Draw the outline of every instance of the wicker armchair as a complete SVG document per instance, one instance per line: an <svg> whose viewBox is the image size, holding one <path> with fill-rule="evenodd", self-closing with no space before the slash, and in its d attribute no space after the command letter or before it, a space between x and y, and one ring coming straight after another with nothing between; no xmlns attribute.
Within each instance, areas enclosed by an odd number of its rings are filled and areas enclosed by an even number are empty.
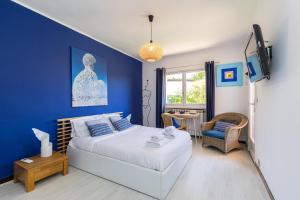
<svg viewBox="0 0 300 200"><path fill-rule="evenodd" d="M204 134L203 135L203 146L213 146L217 148L225 153L227 153L232 150L237 148L241 148L239 141L240 134L242 129L248 124L248 118L245 116L241 114L237 113L226 113L215 116L210 122L207 122L203 123L201 127L202 133L213 129L216 122L219 121L229 122L237 125L232 127L226 128L224 135L224 139L217 138L215 137L211 137Z"/></svg>
<svg viewBox="0 0 300 200"><path fill-rule="evenodd" d="M162 115L161 113L162 120L163 118L164 127L173 126L172 118L173 118L180 122L180 127L177 129L182 130L186 130L185 120L182 118L180 118L176 117L169 113L163 113Z"/></svg>

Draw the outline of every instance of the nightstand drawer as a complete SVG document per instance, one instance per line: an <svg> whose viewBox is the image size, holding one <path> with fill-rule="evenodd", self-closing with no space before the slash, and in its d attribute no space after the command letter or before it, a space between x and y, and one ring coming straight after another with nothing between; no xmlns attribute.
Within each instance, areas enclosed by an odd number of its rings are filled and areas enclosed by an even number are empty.
<svg viewBox="0 0 300 200"><path fill-rule="evenodd" d="M41 167L37 169L35 169L34 177L35 181L37 181L54 174L60 172L62 172L63 168L64 167L62 162L58 163L54 165L52 165Z"/></svg>

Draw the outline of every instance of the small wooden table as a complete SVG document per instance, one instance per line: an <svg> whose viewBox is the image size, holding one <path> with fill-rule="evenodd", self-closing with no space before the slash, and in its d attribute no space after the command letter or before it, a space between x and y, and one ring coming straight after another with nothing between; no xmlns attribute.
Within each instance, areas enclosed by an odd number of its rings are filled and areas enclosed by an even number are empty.
<svg viewBox="0 0 300 200"><path fill-rule="evenodd" d="M25 189L28 193L29 192L33 190L35 186L35 182L54 174L59 173L63 173L61 174L66 175L68 172L68 157L65 155L58 152L53 152L53 155L49 157L45 158L43 158L38 155L38 156L28 158L34 161L31 163L25 163L21 161L15 161L14 164L14 182L20 181L24 183L25 185Z"/></svg>
<svg viewBox="0 0 300 200"><path fill-rule="evenodd" d="M200 113L181 113L183 114L179 113L173 113L175 114L171 114L176 117L185 119L186 121L190 120L192 121L192 125L191 130L188 126L188 124L186 124L187 126L187 130L188 132L192 132L194 134L196 143L197 143L198 128L196 126L196 120L200 117ZM200 138L200 135L199 136Z"/></svg>

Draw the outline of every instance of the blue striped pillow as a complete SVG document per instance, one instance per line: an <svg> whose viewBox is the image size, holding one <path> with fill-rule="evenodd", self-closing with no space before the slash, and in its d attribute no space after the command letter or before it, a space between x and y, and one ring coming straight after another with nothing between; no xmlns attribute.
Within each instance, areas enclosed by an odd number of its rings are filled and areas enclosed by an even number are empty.
<svg viewBox="0 0 300 200"><path fill-rule="evenodd" d="M124 118L117 121L113 122L112 122L114 127L119 131L122 131L127 129L131 127L132 125L127 118Z"/></svg>
<svg viewBox="0 0 300 200"><path fill-rule="evenodd" d="M217 121L215 124L214 129L215 130L223 132L225 132L226 128L234 126L237 126L234 124L230 123L221 121Z"/></svg>
<svg viewBox="0 0 300 200"><path fill-rule="evenodd" d="M87 124L90 134L92 137L104 135L113 133L112 129L111 129L107 123L98 123L96 124Z"/></svg>

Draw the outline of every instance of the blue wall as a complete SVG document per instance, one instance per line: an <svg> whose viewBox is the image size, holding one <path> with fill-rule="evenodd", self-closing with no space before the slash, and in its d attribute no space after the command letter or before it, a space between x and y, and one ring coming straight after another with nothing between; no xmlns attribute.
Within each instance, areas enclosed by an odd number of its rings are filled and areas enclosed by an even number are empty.
<svg viewBox="0 0 300 200"><path fill-rule="evenodd" d="M61 118L119 111L132 114L133 123L142 124L142 66L141 62L123 54L59 24L10 1L0 0L0 7L0 129L0 179L12 175L13 161L39 153L39 142L32 133L31 128L35 127L51 133L51 139L55 144L56 132L56 119ZM108 106L71 108L71 85L70 50L71 46L88 51L106 59L108 66Z"/></svg>

